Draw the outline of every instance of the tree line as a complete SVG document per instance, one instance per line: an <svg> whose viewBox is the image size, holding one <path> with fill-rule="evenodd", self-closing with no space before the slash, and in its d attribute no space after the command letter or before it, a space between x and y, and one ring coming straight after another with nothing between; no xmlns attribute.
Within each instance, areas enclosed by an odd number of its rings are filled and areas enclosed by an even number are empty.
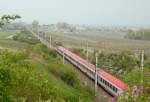
<svg viewBox="0 0 150 102"><path fill-rule="evenodd" d="M146 40L150 41L150 29L144 29L137 31L129 30L126 36L124 37L126 38L138 40Z"/></svg>

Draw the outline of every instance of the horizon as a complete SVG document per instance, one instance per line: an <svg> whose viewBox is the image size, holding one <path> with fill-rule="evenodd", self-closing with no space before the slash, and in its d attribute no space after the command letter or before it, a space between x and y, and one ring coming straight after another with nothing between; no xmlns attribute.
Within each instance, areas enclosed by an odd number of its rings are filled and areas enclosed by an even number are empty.
<svg viewBox="0 0 150 102"><path fill-rule="evenodd" d="M0 1L0 5L1 15L4 14L19 14L22 18L21 20L28 23L34 21L32 20L37 20L41 24L54 24L58 22L66 22L70 24L91 25L121 26L135 26L150 27L150 21L149 23L150 13L150 8L148 4L150 4L150 0L141 0L143 1L137 0L131 0L133 1L128 0L124 1L125 0L92 0L94 1L89 0L89 1L85 0L79 1L81 0L61 0L63 1L55 0L45 0L44 2L41 0L31 0L33 1L28 0L24 1L16 0L11 1L7 0L3 1Z"/></svg>

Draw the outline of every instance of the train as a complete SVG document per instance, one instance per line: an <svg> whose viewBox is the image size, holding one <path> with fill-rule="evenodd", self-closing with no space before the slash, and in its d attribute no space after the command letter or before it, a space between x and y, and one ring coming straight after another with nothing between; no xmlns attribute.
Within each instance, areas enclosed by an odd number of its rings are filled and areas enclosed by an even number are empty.
<svg viewBox="0 0 150 102"><path fill-rule="evenodd" d="M108 73L105 71L95 67L96 66L92 64L80 57L74 53L61 46L57 46L55 49L58 54L62 56L71 63L77 68L85 74L90 78L93 80L95 80L96 69L97 71L97 84L103 88L110 94L113 96L117 97L118 96L122 95L125 88L125 84L121 81Z"/></svg>

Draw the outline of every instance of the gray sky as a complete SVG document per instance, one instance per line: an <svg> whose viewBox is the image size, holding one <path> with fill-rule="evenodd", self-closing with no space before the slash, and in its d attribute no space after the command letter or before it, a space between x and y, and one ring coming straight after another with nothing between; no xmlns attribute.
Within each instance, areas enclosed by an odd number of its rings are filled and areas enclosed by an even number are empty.
<svg viewBox="0 0 150 102"><path fill-rule="evenodd" d="M5 14L18 14L22 16L22 20L26 22L30 22L35 19L36 20L37 20L41 23L46 23L46 24L50 23L54 23L58 22L63 21L74 24L95 24L102 25L100 24L109 25L137 25L150 26L150 0L0 0L0 15Z"/></svg>

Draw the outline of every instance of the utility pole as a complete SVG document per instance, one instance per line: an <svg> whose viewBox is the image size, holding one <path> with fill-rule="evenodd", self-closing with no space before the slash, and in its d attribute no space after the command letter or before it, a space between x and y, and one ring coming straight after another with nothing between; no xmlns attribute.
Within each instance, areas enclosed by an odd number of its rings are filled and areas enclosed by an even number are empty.
<svg viewBox="0 0 150 102"><path fill-rule="evenodd" d="M143 77L144 65L144 50L142 50L141 57L141 83L143 86Z"/></svg>
<svg viewBox="0 0 150 102"><path fill-rule="evenodd" d="M95 72L95 97L97 94L97 71L98 61L98 57L96 52L96 59Z"/></svg>
<svg viewBox="0 0 150 102"><path fill-rule="evenodd" d="M87 41L87 45L86 54L86 59L88 62L88 55L89 57L88 50L88 43Z"/></svg>

